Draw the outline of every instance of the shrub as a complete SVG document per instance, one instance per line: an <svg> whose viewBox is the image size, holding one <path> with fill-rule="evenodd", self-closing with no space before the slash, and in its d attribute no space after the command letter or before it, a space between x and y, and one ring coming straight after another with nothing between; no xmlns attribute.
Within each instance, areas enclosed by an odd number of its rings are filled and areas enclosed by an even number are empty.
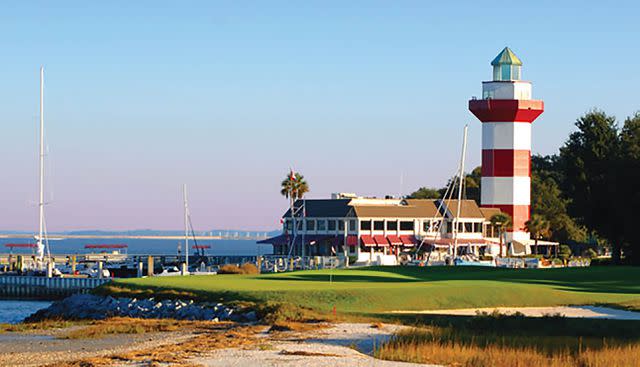
<svg viewBox="0 0 640 367"><path fill-rule="evenodd" d="M252 263L245 263L239 268L242 270L242 274L259 274L260 272L256 265L255 265Z"/></svg>
<svg viewBox="0 0 640 367"><path fill-rule="evenodd" d="M589 248L584 252L583 256L589 258L589 259L593 259L597 257L598 255L598 254L593 248Z"/></svg>
<svg viewBox="0 0 640 367"><path fill-rule="evenodd" d="M246 263L241 266L234 264L228 264L223 266L218 270L217 274L259 274L259 270L254 264L250 263Z"/></svg>
<svg viewBox="0 0 640 367"><path fill-rule="evenodd" d="M234 264L228 264L221 267L220 268L217 272L219 274L243 274L243 270L241 268Z"/></svg>
<svg viewBox="0 0 640 367"><path fill-rule="evenodd" d="M565 260L571 257L572 251L571 253L571 248L567 245L560 245L558 257L564 260Z"/></svg>

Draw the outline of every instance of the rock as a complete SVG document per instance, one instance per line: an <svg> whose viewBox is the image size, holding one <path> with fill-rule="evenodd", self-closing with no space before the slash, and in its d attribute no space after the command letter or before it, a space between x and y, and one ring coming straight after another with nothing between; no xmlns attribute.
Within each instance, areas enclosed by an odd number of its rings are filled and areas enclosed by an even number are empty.
<svg viewBox="0 0 640 367"><path fill-rule="evenodd" d="M242 315L246 322L254 322L258 321L258 319L257 315L253 310Z"/></svg>
<svg viewBox="0 0 640 367"><path fill-rule="evenodd" d="M152 298L146 299L105 297L87 294L77 294L55 302L47 308L39 311L30 316L27 320L34 321L50 318L79 319L104 319L108 317L117 316L140 318L169 318L189 320L210 320L216 322L223 320L233 320L249 322L254 322L258 320L256 313L252 311L241 314L234 313L234 308L225 307L222 303L196 303L192 300L167 300L157 301Z"/></svg>

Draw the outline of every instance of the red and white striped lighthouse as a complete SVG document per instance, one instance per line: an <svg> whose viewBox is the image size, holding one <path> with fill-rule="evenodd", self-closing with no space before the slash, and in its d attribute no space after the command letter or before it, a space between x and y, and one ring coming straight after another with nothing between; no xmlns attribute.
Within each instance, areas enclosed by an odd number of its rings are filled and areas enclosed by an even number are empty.
<svg viewBox="0 0 640 367"><path fill-rule="evenodd" d="M514 53L507 46L491 63L493 70L493 81L484 81L482 99L473 99L469 101L469 109L482 123L482 159L481 206L498 208L512 217L512 228L508 229L507 241L530 239L529 233L525 229L525 223L530 217L531 126L533 121L545 110L543 100L531 100L531 82L520 80L522 63Z"/></svg>

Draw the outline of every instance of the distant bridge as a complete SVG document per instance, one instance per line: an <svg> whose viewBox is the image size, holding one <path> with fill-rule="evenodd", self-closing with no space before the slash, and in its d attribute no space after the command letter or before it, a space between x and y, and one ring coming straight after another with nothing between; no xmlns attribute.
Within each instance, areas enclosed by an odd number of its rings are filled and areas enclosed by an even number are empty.
<svg viewBox="0 0 640 367"><path fill-rule="evenodd" d="M91 235L53 234L49 234L49 239L115 239L138 239L161 240L179 240L184 239L184 236L172 235L170 236L164 235ZM196 240L261 240L267 238L267 234L248 233L236 232L231 232L227 233L222 233L218 235L195 235ZM34 235L21 233L23 234L0 234L0 238L14 238L35 239ZM189 237L191 240L193 237Z"/></svg>

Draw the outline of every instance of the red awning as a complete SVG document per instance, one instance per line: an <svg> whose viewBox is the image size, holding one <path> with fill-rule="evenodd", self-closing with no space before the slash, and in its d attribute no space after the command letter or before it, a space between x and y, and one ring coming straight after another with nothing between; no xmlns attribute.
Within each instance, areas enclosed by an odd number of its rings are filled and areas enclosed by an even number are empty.
<svg viewBox="0 0 640 367"><path fill-rule="evenodd" d="M382 235L375 235L374 238L375 241L378 246L389 246L389 243L386 237Z"/></svg>
<svg viewBox="0 0 640 367"><path fill-rule="evenodd" d="M403 235L399 237L403 245L408 246L415 246L417 242L415 236L411 235Z"/></svg>
<svg viewBox="0 0 640 367"><path fill-rule="evenodd" d="M84 248L89 249L118 249L125 248L129 247L125 244L88 244L84 246Z"/></svg>
<svg viewBox="0 0 640 367"><path fill-rule="evenodd" d="M358 244L358 239L356 235L348 235L347 238L346 242L348 246L357 246Z"/></svg>
<svg viewBox="0 0 640 367"><path fill-rule="evenodd" d="M425 244L440 245L453 245L455 241L453 238L441 238L437 239L425 239L424 242ZM475 244L490 244L494 242L492 242L485 239L460 239L460 237L457 241L458 245Z"/></svg>
<svg viewBox="0 0 640 367"><path fill-rule="evenodd" d="M403 244L399 237L396 235L388 235L387 238L390 244L394 246L399 246Z"/></svg>
<svg viewBox="0 0 640 367"><path fill-rule="evenodd" d="M364 246L376 246L376 243L373 238L369 235L361 235L360 238Z"/></svg>

